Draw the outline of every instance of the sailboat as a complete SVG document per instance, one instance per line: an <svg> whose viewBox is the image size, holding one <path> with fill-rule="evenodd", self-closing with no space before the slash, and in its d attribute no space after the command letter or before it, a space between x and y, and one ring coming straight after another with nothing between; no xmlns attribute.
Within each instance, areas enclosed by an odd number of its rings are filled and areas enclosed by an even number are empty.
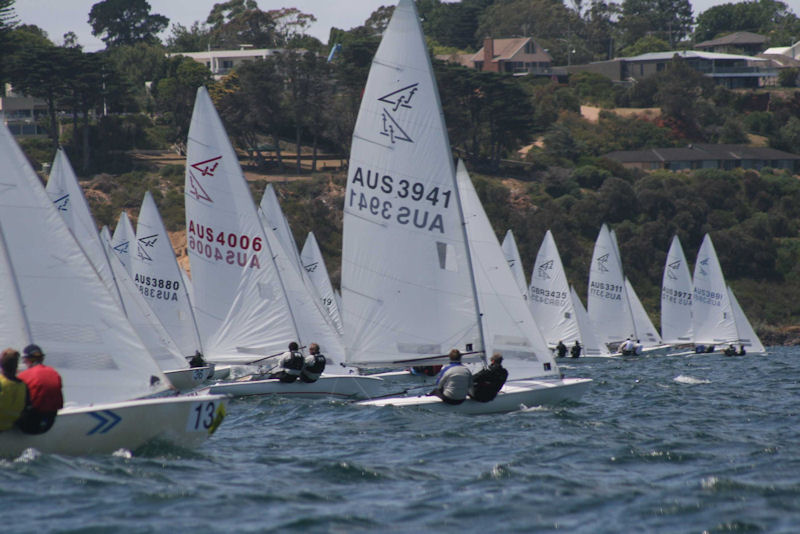
<svg viewBox="0 0 800 534"><path fill-rule="evenodd" d="M628 338L640 341L646 351L664 348L659 335L648 316L629 281L623 273L621 260L615 234L603 223L595 244L590 270L587 311L596 331L603 343L615 348Z"/></svg>
<svg viewBox="0 0 800 534"><path fill-rule="evenodd" d="M528 286L524 272L520 254L512 231L508 230L502 243L501 247L505 257L523 296L526 300L528 297Z"/></svg>
<svg viewBox="0 0 800 534"><path fill-rule="evenodd" d="M95 222L76 176L63 150L59 149L56 155L46 190L70 231L141 339L148 351L173 385L182 390L191 389L203 381L197 374L209 375L210 369L204 371L190 370L177 345L144 299L143 294L124 269L117 269L115 254L109 251L97 231Z"/></svg>
<svg viewBox="0 0 800 534"><path fill-rule="evenodd" d="M439 99L426 46L414 4L409 0L399 1L371 66L353 136L345 202L342 265L343 318L348 362L359 367L403 367L441 363L453 347L466 353L465 360L484 361L483 352L503 350L511 378L496 399L485 404L469 400L457 406L447 405L435 397L394 397L359 402L369 406L419 406L471 413L507 412L528 405L579 397L588 387L590 380L562 379L542 340L531 337L529 327L537 331L497 242L463 166L457 183ZM466 226L473 228L472 243L468 243ZM521 314L509 318L508 310Z"/></svg>
<svg viewBox="0 0 800 534"><path fill-rule="evenodd" d="M672 345L684 345L691 344L693 340L692 319L692 298L693 288L691 274L679 239L676 234L672 240L666 259L662 281L661 304L661 334L663 342Z"/></svg>
<svg viewBox="0 0 800 534"><path fill-rule="evenodd" d="M750 353L766 353L765 349L756 335L729 286L727 286L710 236L706 234L697 255L693 278L694 283L692 301L692 322L695 345L715 346L732 344L736 346L744 345Z"/></svg>
<svg viewBox="0 0 800 534"><path fill-rule="evenodd" d="M568 346L579 340L583 348L583 356L608 356L609 352L606 346L597 339L590 321L584 319L587 315L577 294L570 286L552 233L548 229L539 249L531 275L528 300L531 313L550 347L555 347L560 340Z"/></svg>
<svg viewBox="0 0 800 534"><path fill-rule="evenodd" d="M309 232L305 242L300 256L303 268L314 286L321 302L327 311L330 318L338 332L343 332L340 312L337 299L332 286L325 262L316 239L313 232Z"/></svg>
<svg viewBox="0 0 800 534"><path fill-rule="evenodd" d="M48 453L71 454L109 453L122 448L134 450L158 438L185 446L197 445L215 430L224 416L225 399L219 396L151 397L170 392L169 383L124 315L117 302L66 225L7 128L0 125L0 157L5 163L0 183L0 279L4 305L0 310L6 344L20 348L34 341L47 353L46 362L61 374L65 404L51 429L43 435L27 435L15 430L0 433L0 454L14 457L29 447Z"/></svg>
<svg viewBox="0 0 800 534"><path fill-rule="evenodd" d="M120 214L119 218L111 239L111 244L114 254L129 274L132 275L131 255L130 251L135 241L135 232L128 216L124 209Z"/></svg>
<svg viewBox="0 0 800 534"><path fill-rule="evenodd" d="M354 397L372 397L380 392L382 382L379 378L359 376L354 370L341 367L343 352L340 338L323 316L317 303L311 298L297 268L282 247L272 229L262 225L236 156L206 89L201 86L198 90L188 138L185 192L188 246L194 292L193 301L206 359L215 363L273 365L293 340L303 345L316 341L329 361L325 374L317 382L285 384L273 379L219 383L210 387L208 391L235 395L278 394Z"/></svg>

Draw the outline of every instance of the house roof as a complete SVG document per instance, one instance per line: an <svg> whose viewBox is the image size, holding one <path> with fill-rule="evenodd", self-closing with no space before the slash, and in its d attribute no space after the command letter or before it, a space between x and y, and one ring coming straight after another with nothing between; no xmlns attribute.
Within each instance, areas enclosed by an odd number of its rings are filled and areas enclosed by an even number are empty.
<svg viewBox="0 0 800 534"><path fill-rule="evenodd" d="M502 38L498 39L492 39L493 43L493 61L505 61L510 59L522 49L528 41L532 41L532 38ZM552 61L550 54L536 44L534 54L529 54L529 56L534 56L533 60L544 61ZM471 61L484 61L484 47L481 47L472 57Z"/></svg>
<svg viewBox="0 0 800 534"><path fill-rule="evenodd" d="M761 35L749 32L736 32L716 39L705 41L695 45L696 48L706 48L729 45L729 46L746 45L762 44L766 42L766 37Z"/></svg>
<svg viewBox="0 0 800 534"><path fill-rule="evenodd" d="M787 55L771 53L764 52L758 55L758 57L766 59L771 60L773 64L779 68L800 67L800 59L795 59Z"/></svg>
<svg viewBox="0 0 800 534"><path fill-rule="evenodd" d="M627 61L647 61L670 60L676 55L685 58L695 58L711 60L736 60L759 61L766 61L766 59L743 55L687 50L678 51L657 52L642 54L637 56L621 58Z"/></svg>
<svg viewBox="0 0 800 534"><path fill-rule="evenodd" d="M605 154L605 157L624 163L645 162L688 161L723 160L800 160L800 156L771 148L755 147L747 145L727 144L716 144L698 143L678 148L656 148L634 151L616 151Z"/></svg>

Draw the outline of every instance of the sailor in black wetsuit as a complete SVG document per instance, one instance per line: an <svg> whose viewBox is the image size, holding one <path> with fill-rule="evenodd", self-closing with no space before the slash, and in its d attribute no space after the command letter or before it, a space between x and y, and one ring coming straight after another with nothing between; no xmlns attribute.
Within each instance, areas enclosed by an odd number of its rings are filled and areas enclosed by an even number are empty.
<svg viewBox="0 0 800 534"><path fill-rule="evenodd" d="M316 382L324 371L326 364L325 356L320 353L320 349L318 343L311 343L309 346L309 355L305 359L305 363L300 375L300 379L302 382L311 383Z"/></svg>
<svg viewBox="0 0 800 534"><path fill-rule="evenodd" d="M495 398L507 379L508 371L502 365L503 356L499 353L494 353L491 359L490 366L480 371L473 376L473 382L470 391L470 397L475 400L481 402L489 402Z"/></svg>
<svg viewBox="0 0 800 534"><path fill-rule="evenodd" d="M296 381L302 371L305 362L303 356L299 351L299 347L296 342L292 342L288 346L289 350L281 355L279 363L279 371L271 374L268 378L276 378L285 383L290 383Z"/></svg>

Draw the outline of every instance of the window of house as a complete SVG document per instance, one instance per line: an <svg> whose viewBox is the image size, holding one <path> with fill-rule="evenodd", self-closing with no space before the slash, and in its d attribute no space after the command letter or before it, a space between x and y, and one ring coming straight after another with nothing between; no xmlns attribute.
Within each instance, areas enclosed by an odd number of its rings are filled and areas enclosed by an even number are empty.
<svg viewBox="0 0 800 534"><path fill-rule="evenodd" d="M525 53L530 54L534 54L535 52L535 46L533 42L532 41L528 41L525 46Z"/></svg>
<svg viewBox="0 0 800 534"><path fill-rule="evenodd" d="M233 68L233 61L231 60L223 60L222 63L222 68L226 69L230 69Z"/></svg>

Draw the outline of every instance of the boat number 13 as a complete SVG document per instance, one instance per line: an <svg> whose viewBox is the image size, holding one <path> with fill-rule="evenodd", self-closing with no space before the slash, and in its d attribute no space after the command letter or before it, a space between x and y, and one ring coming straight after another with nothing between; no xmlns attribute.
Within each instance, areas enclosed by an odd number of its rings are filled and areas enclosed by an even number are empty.
<svg viewBox="0 0 800 534"><path fill-rule="evenodd" d="M207 401L195 403L187 424L187 430L194 431L201 431L206 430L213 433L222 421L225 415L225 411L223 403L218 405L217 401Z"/></svg>

